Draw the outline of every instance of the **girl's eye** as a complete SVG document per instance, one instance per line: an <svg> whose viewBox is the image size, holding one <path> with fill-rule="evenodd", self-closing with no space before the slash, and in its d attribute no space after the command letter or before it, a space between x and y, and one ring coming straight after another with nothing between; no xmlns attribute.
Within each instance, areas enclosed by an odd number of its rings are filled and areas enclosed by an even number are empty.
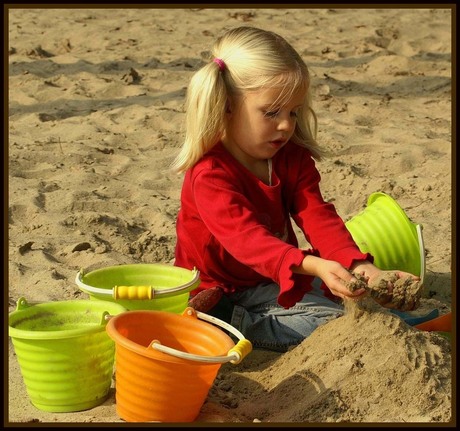
<svg viewBox="0 0 460 431"><path fill-rule="evenodd" d="M264 116L271 118L274 118L279 115L280 111L278 110L276 111L266 111L264 114ZM297 118L298 114L296 111L291 111L289 115L294 118Z"/></svg>

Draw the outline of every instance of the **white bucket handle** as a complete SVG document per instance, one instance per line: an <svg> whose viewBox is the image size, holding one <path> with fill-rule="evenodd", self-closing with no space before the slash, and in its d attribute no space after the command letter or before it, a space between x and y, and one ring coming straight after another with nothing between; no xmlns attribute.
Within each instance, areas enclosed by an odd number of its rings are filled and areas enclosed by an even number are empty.
<svg viewBox="0 0 460 431"><path fill-rule="evenodd" d="M418 237L419 247L421 266L420 273L421 285L423 285L426 271L426 258L424 244L422 232L422 227L419 223L416 226L417 235Z"/></svg>
<svg viewBox="0 0 460 431"><path fill-rule="evenodd" d="M196 317L214 324L228 330L239 339L238 343L230 350L226 356L207 356L192 354L180 351L163 345L157 339L151 342L150 346L156 350L180 358L194 361L212 363L223 363L230 362L234 364L240 363L245 356L250 353L252 349L252 345L250 341L246 339L242 333L232 326L221 320L213 316L197 311L190 307L187 307L183 314L191 316L196 315Z"/></svg>

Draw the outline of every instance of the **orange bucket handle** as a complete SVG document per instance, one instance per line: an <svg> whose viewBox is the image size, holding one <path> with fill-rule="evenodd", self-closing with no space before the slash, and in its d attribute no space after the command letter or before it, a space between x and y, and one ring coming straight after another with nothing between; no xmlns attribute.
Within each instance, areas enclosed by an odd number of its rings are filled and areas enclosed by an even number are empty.
<svg viewBox="0 0 460 431"><path fill-rule="evenodd" d="M216 363L223 363L230 362L234 364L239 364L252 350L252 343L244 337L236 328L217 318L195 310L191 307L188 307L184 310L183 315L198 318L226 329L239 339L238 343L224 356L206 356L187 353L163 345L157 340L153 340L149 346L161 352L180 358L199 362Z"/></svg>

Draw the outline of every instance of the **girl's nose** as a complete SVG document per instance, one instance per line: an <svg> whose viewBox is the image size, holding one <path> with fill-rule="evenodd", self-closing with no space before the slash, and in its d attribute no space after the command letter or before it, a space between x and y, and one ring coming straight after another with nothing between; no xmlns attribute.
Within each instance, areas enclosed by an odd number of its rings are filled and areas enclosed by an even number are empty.
<svg viewBox="0 0 460 431"><path fill-rule="evenodd" d="M291 130L295 123L295 119L290 117L286 117L284 118L280 118L277 126L277 130L282 130L287 131Z"/></svg>

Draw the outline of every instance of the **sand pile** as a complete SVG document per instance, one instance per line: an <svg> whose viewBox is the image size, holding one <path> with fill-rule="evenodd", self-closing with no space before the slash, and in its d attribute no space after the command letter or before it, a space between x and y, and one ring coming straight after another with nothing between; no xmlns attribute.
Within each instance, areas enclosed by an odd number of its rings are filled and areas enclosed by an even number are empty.
<svg viewBox="0 0 460 431"><path fill-rule="evenodd" d="M438 334L414 329L384 309L363 310L355 306L346 315L319 328L301 344L290 351L266 364L263 369L254 371L251 359L240 366L241 370L231 370L217 381L211 392L210 403L227 403L228 409L225 414L242 421L283 422L445 422L451 420L451 349L449 340ZM205 406L205 411L211 407Z"/></svg>

